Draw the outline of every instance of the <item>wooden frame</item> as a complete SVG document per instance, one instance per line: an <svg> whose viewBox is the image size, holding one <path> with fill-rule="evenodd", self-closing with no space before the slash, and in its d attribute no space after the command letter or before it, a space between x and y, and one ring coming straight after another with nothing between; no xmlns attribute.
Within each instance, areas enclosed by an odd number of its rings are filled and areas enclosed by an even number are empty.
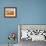
<svg viewBox="0 0 46 46"><path fill-rule="evenodd" d="M7 18L16 18L17 14L17 8L15 7L5 7L4 10L4 17Z"/></svg>

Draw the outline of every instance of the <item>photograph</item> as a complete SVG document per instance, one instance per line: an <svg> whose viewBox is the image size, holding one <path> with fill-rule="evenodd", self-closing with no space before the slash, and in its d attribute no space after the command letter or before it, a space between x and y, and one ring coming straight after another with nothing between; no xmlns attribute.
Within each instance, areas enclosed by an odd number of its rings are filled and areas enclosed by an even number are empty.
<svg viewBox="0 0 46 46"><path fill-rule="evenodd" d="M9 18L16 18L17 14L17 13L16 9L17 11L16 7L5 7L4 10L4 17Z"/></svg>

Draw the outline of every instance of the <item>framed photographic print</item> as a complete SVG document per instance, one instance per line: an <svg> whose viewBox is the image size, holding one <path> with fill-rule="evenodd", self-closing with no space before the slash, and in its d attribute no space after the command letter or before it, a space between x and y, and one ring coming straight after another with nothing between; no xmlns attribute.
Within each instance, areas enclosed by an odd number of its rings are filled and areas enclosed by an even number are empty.
<svg viewBox="0 0 46 46"><path fill-rule="evenodd" d="M9 18L16 18L17 14L17 8L15 7L5 7L4 10L4 17Z"/></svg>

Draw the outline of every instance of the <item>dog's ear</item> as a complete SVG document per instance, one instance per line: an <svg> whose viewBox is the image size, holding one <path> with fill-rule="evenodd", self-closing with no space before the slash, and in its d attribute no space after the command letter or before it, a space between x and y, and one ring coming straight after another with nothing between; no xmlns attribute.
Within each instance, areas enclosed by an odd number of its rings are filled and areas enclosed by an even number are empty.
<svg viewBox="0 0 46 46"><path fill-rule="evenodd" d="M10 40L9 36L8 39Z"/></svg>

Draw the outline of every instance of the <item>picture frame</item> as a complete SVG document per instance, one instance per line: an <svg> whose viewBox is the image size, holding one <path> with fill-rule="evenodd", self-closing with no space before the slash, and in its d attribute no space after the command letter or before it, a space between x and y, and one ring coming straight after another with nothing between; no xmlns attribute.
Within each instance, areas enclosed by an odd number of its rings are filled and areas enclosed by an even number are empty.
<svg viewBox="0 0 46 46"><path fill-rule="evenodd" d="M7 18L16 18L17 14L17 8L15 7L4 7L4 17Z"/></svg>

